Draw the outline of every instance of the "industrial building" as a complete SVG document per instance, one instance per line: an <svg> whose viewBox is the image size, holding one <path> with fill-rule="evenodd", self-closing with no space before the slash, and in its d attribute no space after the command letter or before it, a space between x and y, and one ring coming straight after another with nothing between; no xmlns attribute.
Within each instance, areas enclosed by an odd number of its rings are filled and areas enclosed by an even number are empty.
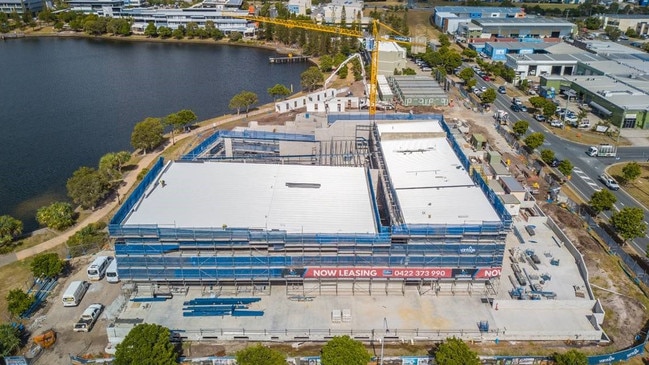
<svg viewBox="0 0 649 365"><path fill-rule="evenodd" d="M390 87L399 103L404 106L447 106L449 102L448 94L442 89L437 81L432 76L414 75L404 75L402 76L389 76L387 79Z"/></svg>
<svg viewBox="0 0 649 365"><path fill-rule="evenodd" d="M178 161L158 161L109 223L110 235L114 240L120 278L129 282L177 285L289 285L294 286L351 285L422 285L432 287L441 283L469 282L484 292L493 292L492 279L499 277L504 255L504 241L513 220L500 200L495 197L479 173L473 170L441 115L388 114L376 114L376 123L369 122L367 114L331 114L316 121L324 126L313 135L242 131L218 131Z"/></svg>
<svg viewBox="0 0 649 365"><path fill-rule="evenodd" d="M632 29L636 31L638 35L649 34L649 16L642 14L602 14L597 17L603 22L601 29L605 29L609 26L615 27L625 33L628 29Z"/></svg>
<svg viewBox="0 0 649 365"><path fill-rule="evenodd" d="M526 17L524 18L481 18L473 19L469 22L459 24L457 34L468 39L477 37L472 36L479 32L481 38L558 38L571 36L576 30L576 25L564 19L537 17ZM479 26L479 31L474 29Z"/></svg>
<svg viewBox="0 0 649 365"><path fill-rule="evenodd" d="M459 23L466 23L471 21L471 19L486 18L521 18L525 16L524 9L520 8L480 7L458 6L437 6L429 21L444 32L451 33L456 33Z"/></svg>

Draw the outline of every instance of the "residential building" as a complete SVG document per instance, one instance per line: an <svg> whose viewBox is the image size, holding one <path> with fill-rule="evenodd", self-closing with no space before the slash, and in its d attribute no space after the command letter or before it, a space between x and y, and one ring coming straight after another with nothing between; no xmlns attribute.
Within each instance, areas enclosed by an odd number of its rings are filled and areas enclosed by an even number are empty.
<svg viewBox="0 0 649 365"><path fill-rule="evenodd" d="M43 0L0 0L0 13L9 13L16 12L20 14L25 13L23 12L28 11L34 14L41 11L43 7Z"/></svg>

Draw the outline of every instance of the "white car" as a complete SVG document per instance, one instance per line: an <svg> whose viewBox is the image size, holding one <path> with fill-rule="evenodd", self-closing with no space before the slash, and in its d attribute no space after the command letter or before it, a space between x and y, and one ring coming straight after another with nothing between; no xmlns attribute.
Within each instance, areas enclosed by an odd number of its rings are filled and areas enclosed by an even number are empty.
<svg viewBox="0 0 649 365"><path fill-rule="evenodd" d="M484 92L487 91L487 87L483 86L482 85L480 89L482 91L480 92Z"/></svg>
<svg viewBox="0 0 649 365"><path fill-rule="evenodd" d="M542 114L538 114L534 116L535 119L540 122L545 122L546 119L545 116L541 115Z"/></svg>
<svg viewBox="0 0 649 365"><path fill-rule="evenodd" d="M563 128L564 125L563 124L560 120L554 119L550 122L550 124L552 127Z"/></svg>
<svg viewBox="0 0 649 365"><path fill-rule="evenodd" d="M576 123L578 120L578 118L574 115L567 114L564 118L565 121L571 123Z"/></svg>
<svg viewBox="0 0 649 365"><path fill-rule="evenodd" d="M602 181L606 187L607 187L611 190L619 190L620 186L619 185L613 178L606 174L603 174L599 176L600 181Z"/></svg>

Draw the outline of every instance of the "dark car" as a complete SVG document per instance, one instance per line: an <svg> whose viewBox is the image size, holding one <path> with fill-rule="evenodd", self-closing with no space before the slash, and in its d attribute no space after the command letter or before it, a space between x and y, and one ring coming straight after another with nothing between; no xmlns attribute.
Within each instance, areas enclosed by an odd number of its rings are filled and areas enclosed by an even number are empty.
<svg viewBox="0 0 649 365"><path fill-rule="evenodd" d="M498 91L501 94L506 94L506 87L504 86L499 86Z"/></svg>
<svg viewBox="0 0 649 365"><path fill-rule="evenodd" d="M512 104L510 108L512 111L517 112L527 112L527 107L523 105L519 104Z"/></svg>
<svg viewBox="0 0 649 365"><path fill-rule="evenodd" d="M550 165L551 167L555 167L555 168L559 166L559 165L562 161L556 158L555 158L551 161Z"/></svg>

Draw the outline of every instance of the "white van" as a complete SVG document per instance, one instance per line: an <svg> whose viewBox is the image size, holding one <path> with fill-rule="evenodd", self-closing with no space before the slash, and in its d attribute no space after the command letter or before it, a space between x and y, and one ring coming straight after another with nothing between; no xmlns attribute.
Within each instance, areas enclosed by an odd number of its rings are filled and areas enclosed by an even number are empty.
<svg viewBox="0 0 649 365"><path fill-rule="evenodd" d="M85 294L90 284L85 281L73 281L66 290L63 295L62 300L64 306L77 306Z"/></svg>
<svg viewBox="0 0 649 365"><path fill-rule="evenodd" d="M103 278L112 258L113 257L107 256L98 256L91 264L87 270L89 280L96 280L94 281L100 280Z"/></svg>
<svg viewBox="0 0 649 365"><path fill-rule="evenodd" d="M106 271L106 278L107 282L112 283L118 283L119 281L119 276L117 270L117 260L115 259L113 260L112 260L108 267Z"/></svg>

